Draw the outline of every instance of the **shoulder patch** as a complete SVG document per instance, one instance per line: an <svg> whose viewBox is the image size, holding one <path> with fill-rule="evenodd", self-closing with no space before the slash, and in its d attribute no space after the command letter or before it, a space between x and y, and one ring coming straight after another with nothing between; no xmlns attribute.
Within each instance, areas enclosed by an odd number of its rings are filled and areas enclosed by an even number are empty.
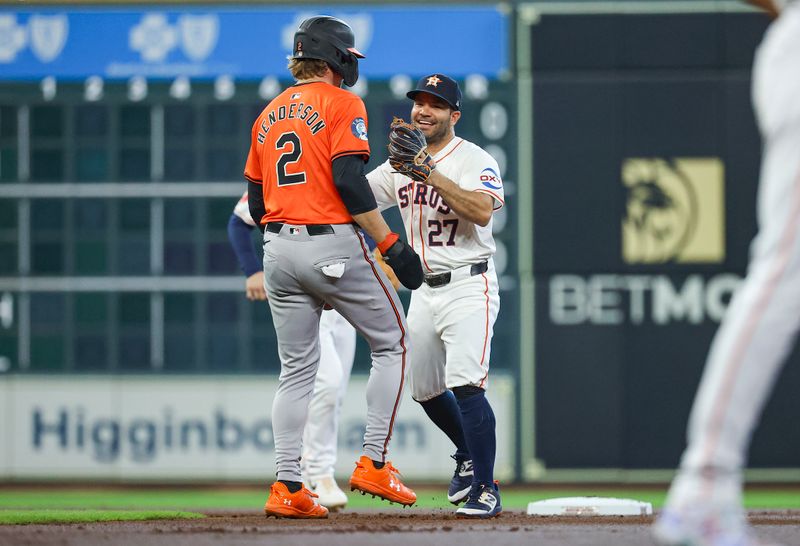
<svg viewBox="0 0 800 546"><path fill-rule="evenodd" d="M368 140L365 118L359 117L353 120L351 124L351 130L352 134L361 140L366 141Z"/></svg>
<svg viewBox="0 0 800 546"><path fill-rule="evenodd" d="M481 171L480 176L480 180L483 185L491 189L500 190L502 183L499 174L491 168L486 168Z"/></svg>

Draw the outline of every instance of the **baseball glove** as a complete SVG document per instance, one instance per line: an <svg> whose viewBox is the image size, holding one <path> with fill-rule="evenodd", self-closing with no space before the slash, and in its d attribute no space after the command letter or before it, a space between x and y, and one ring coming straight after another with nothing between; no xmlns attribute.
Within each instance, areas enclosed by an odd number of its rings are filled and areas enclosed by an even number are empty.
<svg viewBox="0 0 800 546"><path fill-rule="evenodd" d="M400 118L395 118L390 126L389 139L389 163L394 170L420 182L424 182L430 177L431 173L436 167L435 162L427 150L427 143L424 134L414 125L406 122Z"/></svg>

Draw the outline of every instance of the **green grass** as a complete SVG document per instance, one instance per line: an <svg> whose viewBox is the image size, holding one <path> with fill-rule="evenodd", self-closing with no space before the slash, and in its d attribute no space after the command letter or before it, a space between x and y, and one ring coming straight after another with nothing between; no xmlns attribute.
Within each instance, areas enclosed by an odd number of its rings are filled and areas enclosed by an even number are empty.
<svg viewBox="0 0 800 546"><path fill-rule="evenodd" d="M53 510L86 509L111 511L120 510L183 510L196 511L239 510L260 512L267 496L267 488L141 489L126 489L122 487L111 489L72 489L39 487L34 489L16 488L0 488L0 509ZM518 487L501 488L503 506L507 509L526 509L528 502L556 497L589 496L624 497L649 502L657 509L663 504L666 493L665 487L637 488L611 487L556 489L537 486L523 489ZM800 489L777 488L773 489L760 488L747 491L745 498L746 507L752 509L800 509ZM451 508L442 488L416 488L418 499L417 506L423 508ZM367 496L350 493L348 508L388 508L393 505Z"/></svg>
<svg viewBox="0 0 800 546"><path fill-rule="evenodd" d="M165 509L201 510L224 510L228 509L261 508L266 500L267 489L238 489L234 490L206 489L67 489L57 488L52 490L38 489L0 489L0 508L53 509L67 509L86 508L111 510L118 509L135 509L142 510Z"/></svg>
<svg viewBox="0 0 800 546"><path fill-rule="evenodd" d="M0 510L0 525L63 523L79 523L115 521L135 521L169 519L192 519L203 518L204 514L178 511L141 511L99 510L57 510Z"/></svg>

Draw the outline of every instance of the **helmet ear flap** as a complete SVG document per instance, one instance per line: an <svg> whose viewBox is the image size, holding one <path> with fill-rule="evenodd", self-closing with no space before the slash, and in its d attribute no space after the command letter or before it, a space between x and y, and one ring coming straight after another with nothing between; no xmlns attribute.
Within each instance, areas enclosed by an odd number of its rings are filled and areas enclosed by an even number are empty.
<svg viewBox="0 0 800 546"><path fill-rule="evenodd" d="M338 65L335 69L343 78L345 85L352 87L357 81L359 76L358 65L358 58L350 52L343 52L337 49L337 55L339 59Z"/></svg>

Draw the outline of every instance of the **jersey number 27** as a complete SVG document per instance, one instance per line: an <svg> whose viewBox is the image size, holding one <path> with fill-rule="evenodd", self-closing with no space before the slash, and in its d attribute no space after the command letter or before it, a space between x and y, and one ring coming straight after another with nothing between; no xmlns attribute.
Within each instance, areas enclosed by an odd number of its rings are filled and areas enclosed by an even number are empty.
<svg viewBox="0 0 800 546"><path fill-rule="evenodd" d="M429 230L428 235L428 243L429 247L455 246L455 237L458 225L458 219L448 219L443 221L435 220L428 220L428 226ZM449 228L449 232L447 235L447 240L443 242L439 238L443 233L446 228Z"/></svg>

